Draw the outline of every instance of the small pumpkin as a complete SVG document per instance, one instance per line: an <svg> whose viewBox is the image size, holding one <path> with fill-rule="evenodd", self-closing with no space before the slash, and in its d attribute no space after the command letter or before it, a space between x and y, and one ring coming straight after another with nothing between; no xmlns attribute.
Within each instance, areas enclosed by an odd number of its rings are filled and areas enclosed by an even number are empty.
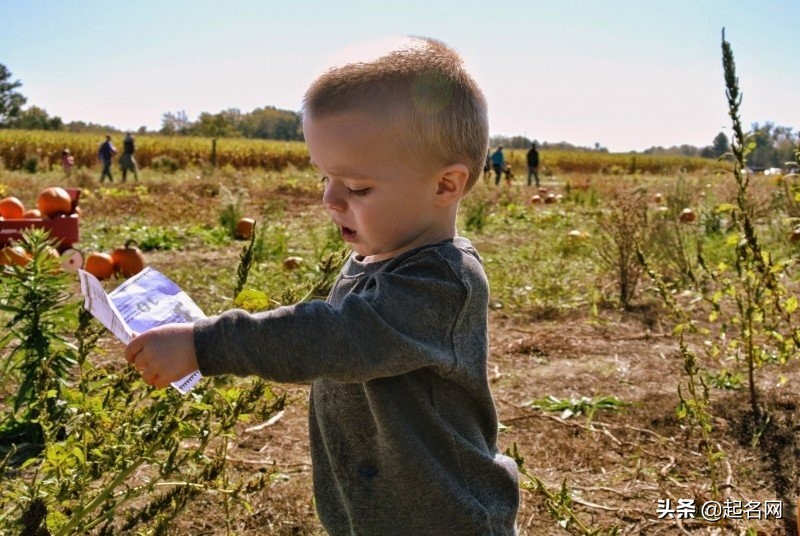
<svg viewBox="0 0 800 536"><path fill-rule="evenodd" d="M679 221L687 223L694 222L696 219L696 214L692 209L687 207L683 209L679 215Z"/></svg>
<svg viewBox="0 0 800 536"><path fill-rule="evenodd" d="M138 247L130 245L136 243L133 239L128 239L125 244L114 249L111 254L115 270L124 277L130 277L142 271L146 265L144 257L141 251Z"/></svg>
<svg viewBox="0 0 800 536"><path fill-rule="evenodd" d="M292 270L296 269L303 263L304 259L298 256L291 256L284 259L283 264L284 269L288 270Z"/></svg>
<svg viewBox="0 0 800 536"><path fill-rule="evenodd" d="M72 199L70 195L65 189L58 187L48 187L41 191L37 199L37 205L42 214L47 217L53 217L59 215L63 215L71 213L72 209Z"/></svg>
<svg viewBox="0 0 800 536"><path fill-rule="evenodd" d="M250 239L252 235L255 225L255 220L252 218L244 217L239 220L236 225L235 233L235 237L239 239Z"/></svg>
<svg viewBox="0 0 800 536"><path fill-rule="evenodd" d="M29 209L27 210L23 213L22 218L31 219L41 219L42 215L40 210L35 208L33 209Z"/></svg>
<svg viewBox="0 0 800 536"><path fill-rule="evenodd" d="M87 257L84 264L84 270L95 276L96 278L101 280L110 278L114 273L114 264L111 255L103 252L91 252Z"/></svg>
<svg viewBox="0 0 800 536"><path fill-rule="evenodd" d="M2 199L0 199L0 216L1 216L7 219L17 219L22 218L25 210L22 202L16 197L9 196Z"/></svg>
<svg viewBox="0 0 800 536"><path fill-rule="evenodd" d="M0 266L9 266L13 265L20 266L26 266L30 261L30 257L23 247L19 246L6 246L0 250Z"/></svg>

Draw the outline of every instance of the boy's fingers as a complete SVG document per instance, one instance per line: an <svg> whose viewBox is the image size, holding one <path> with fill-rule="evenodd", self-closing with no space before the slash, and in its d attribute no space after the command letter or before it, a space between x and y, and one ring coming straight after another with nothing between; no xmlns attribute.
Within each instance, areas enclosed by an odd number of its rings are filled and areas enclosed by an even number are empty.
<svg viewBox="0 0 800 536"><path fill-rule="evenodd" d="M151 372L145 371L143 371L141 377L142 375L142 380L147 384L153 386L155 385L155 381L157 380L159 374L155 374Z"/></svg>
<svg viewBox="0 0 800 536"><path fill-rule="evenodd" d="M125 358L129 363L133 363L144 346L141 336L136 336L129 342L126 348L125 353Z"/></svg>

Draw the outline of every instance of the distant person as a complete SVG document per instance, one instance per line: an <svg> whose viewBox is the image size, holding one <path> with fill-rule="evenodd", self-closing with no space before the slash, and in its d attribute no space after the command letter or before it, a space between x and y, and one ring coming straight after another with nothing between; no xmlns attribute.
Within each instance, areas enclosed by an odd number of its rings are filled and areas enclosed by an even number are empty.
<svg viewBox="0 0 800 536"><path fill-rule="evenodd" d="M129 170L133 172L135 180L138 180L137 164L134 157L135 147L134 139L130 133L126 133L123 143L123 152L120 158L120 164L122 175L122 182L126 182L126 175Z"/></svg>
<svg viewBox="0 0 800 536"><path fill-rule="evenodd" d="M490 175L491 167L491 151L487 150L487 154L485 162L483 169L483 177L484 181L488 183L488 180Z"/></svg>
<svg viewBox="0 0 800 536"><path fill-rule="evenodd" d="M532 180L531 182L532 175L535 179L535 183L538 188L540 186L540 182L538 174L539 160L539 155L536 142L533 142L531 147L527 153L528 174L527 181L527 185L531 186Z"/></svg>
<svg viewBox="0 0 800 536"><path fill-rule="evenodd" d="M501 177L503 173L505 166L505 160L503 152L503 147L499 146L496 150L491 157L492 164L495 174L495 185L499 185Z"/></svg>
<svg viewBox="0 0 800 536"><path fill-rule="evenodd" d="M111 167L113 156L118 152L112 143L110 135L106 135L106 140L100 146L98 152L98 156L103 166L100 178L100 183L102 183L107 175L109 181L113 183L113 178L111 172Z"/></svg>
<svg viewBox="0 0 800 536"><path fill-rule="evenodd" d="M514 178L513 170L512 169L511 165L505 165L503 172L504 174L505 180L507 185L511 185Z"/></svg>
<svg viewBox="0 0 800 536"><path fill-rule="evenodd" d="M69 149L63 149L61 156L61 164L67 177L71 176L71 171L75 164L74 158L71 154Z"/></svg>

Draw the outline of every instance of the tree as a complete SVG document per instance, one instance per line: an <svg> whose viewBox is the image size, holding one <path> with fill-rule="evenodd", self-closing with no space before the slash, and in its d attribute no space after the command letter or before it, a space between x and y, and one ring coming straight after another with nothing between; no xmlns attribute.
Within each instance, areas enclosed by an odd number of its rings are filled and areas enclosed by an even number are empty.
<svg viewBox="0 0 800 536"><path fill-rule="evenodd" d="M64 125L62 119L57 116L50 117L45 109L35 106L31 106L25 110L21 111L17 117L7 122L7 126L11 128L30 130L64 130Z"/></svg>
<svg viewBox="0 0 800 536"><path fill-rule="evenodd" d="M751 126L752 130L747 136L748 140L755 145L747 156L747 162L750 167L757 168L782 167L787 162L793 159L795 147L795 136L791 127L777 126L770 122L766 122L763 126L755 123Z"/></svg>
<svg viewBox="0 0 800 536"><path fill-rule="evenodd" d="M175 113L169 112L162 115L162 127L160 131L163 134L169 135L180 134L185 134L191 125L191 124L185 111L179 111Z"/></svg>
<svg viewBox="0 0 800 536"><path fill-rule="evenodd" d="M712 153L714 157L719 157L725 154L730 151L730 144L727 136L721 131L714 139L712 143Z"/></svg>
<svg viewBox="0 0 800 536"><path fill-rule="evenodd" d="M256 108L250 113L242 115L241 120L237 125L237 129L244 137L251 138L289 140L302 140L300 117L297 113L285 110L279 110L274 107Z"/></svg>
<svg viewBox="0 0 800 536"><path fill-rule="evenodd" d="M5 127L8 121L16 117L20 114L21 109L27 100L23 95L16 91L22 84L19 80L11 82L11 73L4 64L0 64L0 127Z"/></svg>
<svg viewBox="0 0 800 536"><path fill-rule="evenodd" d="M217 114L212 114L207 112L203 112L191 129L191 134L207 137L232 137L237 135L234 123L235 116L226 112L221 112Z"/></svg>

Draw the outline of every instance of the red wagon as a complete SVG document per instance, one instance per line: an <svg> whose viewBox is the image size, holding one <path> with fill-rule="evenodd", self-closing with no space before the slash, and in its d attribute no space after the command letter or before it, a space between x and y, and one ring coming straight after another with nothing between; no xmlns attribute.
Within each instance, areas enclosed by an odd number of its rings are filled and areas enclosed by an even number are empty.
<svg viewBox="0 0 800 536"><path fill-rule="evenodd" d="M63 266L67 269L76 269L82 266L82 254L77 250L73 249L73 245L79 241L79 216L77 212L80 190L65 188L72 200L72 206L69 214L48 218L27 218L4 220L0 221L0 249L12 241L21 239L21 231L30 228L39 228L48 230L52 239L58 240L57 249L61 254Z"/></svg>

